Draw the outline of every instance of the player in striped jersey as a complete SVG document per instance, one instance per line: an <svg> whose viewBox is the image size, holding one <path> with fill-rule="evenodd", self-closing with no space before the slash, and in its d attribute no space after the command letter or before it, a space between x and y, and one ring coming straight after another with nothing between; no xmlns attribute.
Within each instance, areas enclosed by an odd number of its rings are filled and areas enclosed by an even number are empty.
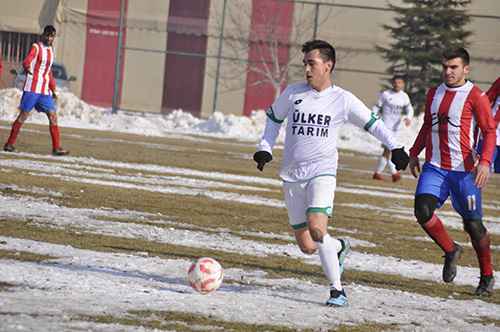
<svg viewBox="0 0 500 332"><path fill-rule="evenodd" d="M331 237L327 231L328 218L332 213L333 202L336 185L336 176L338 155L336 141L339 127L346 122L350 122L364 129L384 143L392 152L392 160L398 169L405 169L409 158L405 151L395 140L391 131L386 128L357 97L348 91L332 84L331 76L335 63L335 50L328 42L313 39L302 46L304 70L307 82L289 85L267 111L267 121L263 136L254 157L258 169L262 171L265 164L272 160L272 151L282 123L287 120L284 154L280 176L283 181L283 189L290 225L294 231L296 240L303 253L312 254L318 251L324 272L330 283L330 297L325 304L332 306L348 306L347 297L341 283L340 275L343 268L343 261L345 254L349 249L348 242Z"/></svg>
<svg viewBox="0 0 500 332"><path fill-rule="evenodd" d="M23 67L26 74L26 79L23 90L23 93L19 107L20 113L12 125L10 136L4 146L4 151L11 152L15 151L14 145L21 128L34 108L39 112L43 112L47 115L49 122L49 128L52 140L53 155L65 155L70 152L61 148L60 143L60 134L57 122L56 106L54 101L57 97L56 90L56 84L51 69L54 59L54 52L52 46L54 40L56 36L56 30L53 26L49 25L44 28L39 42L33 44L28 55L23 62Z"/></svg>
<svg viewBox="0 0 500 332"><path fill-rule="evenodd" d="M486 93L489 99L492 106L492 114L494 118L496 126L496 136L497 134L496 143L496 158L494 158L494 173L500 173L500 76L489 89Z"/></svg>
<svg viewBox="0 0 500 332"><path fill-rule="evenodd" d="M488 98L478 87L466 79L469 69L469 54L464 48L447 50L443 55L442 66L443 83L428 91L423 125L410 152L410 170L415 177L420 173L415 196L415 215L419 223L430 237L441 247L445 254L442 277L445 282L452 282L456 275L456 265L463 249L451 239L435 212L450 196L453 207L462 217L465 230L469 235L478 258L480 269L480 281L475 293L479 296L492 294L494 281L489 235L482 222L481 189L488 180L492 154L495 147L495 127ZM474 147L474 130L478 125L484 137L483 152L477 162ZM421 171L417 155L425 148L425 161Z"/></svg>

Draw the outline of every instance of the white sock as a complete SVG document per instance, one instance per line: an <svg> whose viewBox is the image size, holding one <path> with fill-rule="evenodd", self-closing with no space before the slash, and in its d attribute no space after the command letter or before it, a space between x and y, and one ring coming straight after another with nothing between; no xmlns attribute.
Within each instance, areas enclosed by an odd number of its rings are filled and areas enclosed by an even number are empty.
<svg viewBox="0 0 500 332"><path fill-rule="evenodd" d="M381 156L382 157L379 157L377 166L375 172L380 174L381 173L382 173L385 168L387 163L387 159L385 157Z"/></svg>
<svg viewBox="0 0 500 332"><path fill-rule="evenodd" d="M319 250L319 254L323 269L326 276L329 281L331 286L338 290L342 290L342 287L340 278L339 263L337 253L337 249L339 245L341 248L341 243L336 239L331 238L329 234L325 234L322 242L316 242Z"/></svg>
<svg viewBox="0 0 500 332"><path fill-rule="evenodd" d="M391 174L395 174L399 172L397 171L395 166L393 162L392 164L392 161L388 161L388 164Z"/></svg>

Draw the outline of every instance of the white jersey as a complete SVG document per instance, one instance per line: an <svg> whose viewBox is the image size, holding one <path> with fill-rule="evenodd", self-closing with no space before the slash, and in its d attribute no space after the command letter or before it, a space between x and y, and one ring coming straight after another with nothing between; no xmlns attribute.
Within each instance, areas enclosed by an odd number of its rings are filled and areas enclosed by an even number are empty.
<svg viewBox="0 0 500 332"><path fill-rule="evenodd" d="M284 181L289 182L305 181L321 175L336 175L338 155L337 148L337 136L339 127L347 121L367 130L391 149L399 146L394 139L392 134L371 112L360 100L351 93L337 86L330 87L320 92L316 91L306 83L299 83L288 86L273 104L266 112L268 117L263 137L257 148L271 153L282 122L287 119L284 154L280 176Z"/></svg>
<svg viewBox="0 0 500 332"><path fill-rule="evenodd" d="M385 126L392 131L398 131L402 118L405 117L410 119L413 117L414 111L408 95L403 91L395 92L391 88L380 93L377 104L373 107L373 111L377 114L380 114Z"/></svg>

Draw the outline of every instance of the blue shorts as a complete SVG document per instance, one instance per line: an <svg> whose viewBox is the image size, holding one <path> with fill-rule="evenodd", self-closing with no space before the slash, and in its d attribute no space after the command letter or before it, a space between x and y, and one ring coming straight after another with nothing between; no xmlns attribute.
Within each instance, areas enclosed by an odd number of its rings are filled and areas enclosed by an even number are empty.
<svg viewBox="0 0 500 332"><path fill-rule="evenodd" d="M451 196L451 201L454 208L462 217L465 220L482 220L482 213L481 190L474 185L475 175L473 172L456 171L445 170L426 162L423 166L418 182L415 196L423 194L431 194L439 199L438 208L442 206L449 196Z"/></svg>
<svg viewBox="0 0 500 332"><path fill-rule="evenodd" d="M47 95L26 91L24 91L21 100L19 107L20 111L29 112L34 108L39 112L52 112L56 111L54 100L51 95Z"/></svg>

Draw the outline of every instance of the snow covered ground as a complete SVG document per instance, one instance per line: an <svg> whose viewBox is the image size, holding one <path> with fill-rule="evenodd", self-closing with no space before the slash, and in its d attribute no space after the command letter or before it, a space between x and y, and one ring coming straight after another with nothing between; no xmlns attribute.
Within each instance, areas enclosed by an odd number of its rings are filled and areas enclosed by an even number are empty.
<svg viewBox="0 0 500 332"><path fill-rule="evenodd" d="M332 309L322 305L325 300L325 286L301 280L269 278L264 271L229 268L225 270L225 282L216 293L205 296L197 294L185 282L188 260L152 257L140 252L125 254L77 249L71 246L14 238L0 234L0 250L27 252L58 257L41 263L0 260L0 281L16 285L15 289L0 293L0 331L149 331L145 328L113 324L105 324L73 320L72 316L109 314L118 317L125 316L128 310L172 310L213 316L221 319L252 324L270 324L322 330L340 325L356 325L366 323L397 324L405 331L500 331L500 327L481 323L484 318L500 321L500 306L480 300L457 300L451 292L447 299L351 283L346 287L350 302L350 308ZM290 239L290 244L277 244L248 240L222 230L177 228L178 224L163 215L126 210L72 208L54 204L50 197L61 197L61 193L43 188L8 185L10 189L23 195L0 194L0 220L29 221L48 228L61 229L69 227L83 233L100 234L237 253L245 247L245 254L261 257L272 255L301 259L310 264L319 264L319 258L302 254L287 234L249 233L255 237ZM61 158L22 152L11 158L0 152L0 171L7 172L17 168L35 176L50 177L73 183L89 183L110 187L136 189L170 194L208 197L217 200L283 208L283 201L259 195L280 189L280 180L149 164L130 163L72 156ZM191 140L193 134L219 138L236 139L247 144L256 142L265 122L264 112L257 112L250 118L215 114L207 120L201 120L179 110L166 116L154 115L113 114L108 110L88 105L69 93L62 92L59 97L60 126L124 132L152 136L177 137ZM364 253L357 249L376 245L359 239L354 232L349 238L353 247L345 269L389 274L440 283L441 265ZM383 197L411 200L414 194L406 189L370 186L342 183L336 190L359 196L360 202L350 204L351 208L373 210L376 206L361 203L364 196ZM378 153L381 145L361 130L346 125L339 134L339 146L351 150ZM13 121L20 93L14 89L0 90L0 119ZM460 266L455 284L476 286L477 282L477 268ZM401 132L405 146L409 146L420 125L416 123ZM494 234L500 234L500 217L487 215L488 229ZM458 228L462 225L456 215L444 213L443 218L448 227ZM413 219L406 209L393 207L393 218ZM46 124L45 115L34 114L30 122ZM488 208L494 211L500 210L499 201L485 201ZM112 172L116 168L139 172L133 176ZM132 219L139 222L118 222Z"/></svg>
<svg viewBox="0 0 500 332"><path fill-rule="evenodd" d="M58 103L59 126L131 133L149 136L158 136L171 137L175 134L191 134L230 139L236 139L248 142L257 142L264 128L266 116L264 112L254 112L251 117L228 115L217 112L205 120L196 118L189 113L178 110L167 115L145 114L138 114L122 112L113 115L110 109L105 109L87 104L69 92L60 92ZM380 143L364 131L347 123L338 134L338 146L345 149L378 154L381 150ZM14 120L16 115L21 94L19 90L13 88L0 90L0 120ZM411 146L421 125L421 119L417 119L409 128L402 126L398 136L399 140L407 147ZM46 124L47 120L45 115L34 113L28 122ZM283 142L283 129L277 142Z"/></svg>
<svg viewBox="0 0 500 332"><path fill-rule="evenodd" d="M217 292L204 296L193 292L185 281L186 271L191 262L183 260L169 260L152 257L95 252L58 245L0 237L1 248L8 248L61 257L44 264L24 263L6 260L0 262L0 280L23 285L22 289L1 294L0 305L10 311L23 313L28 318L36 315L39 319L19 321L19 317L3 316L5 330L15 330L15 326L36 327L40 330L76 329L82 323L53 319L53 313L98 315L102 313L124 316L125 311L138 309L187 311L205 315L213 315L226 320L254 323L257 316L259 322L303 328L332 328L340 324L359 324L367 322L377 322L383 324L401 324L402 330L415 331L496 331L500 328L473 323L483 317L500 318L500 306L486 303L478 300L464 301L450 299L446 300L394 290L379 289L355 284L347 285L347 292L352 303L349 308L333 309L322 305L325 297L325 286L292 279L268 279L262 271L245 271L238 269L225 269L225 280L246 281L238 284L225 283ZM91 326L86 326L93 331L108 331L110 327Z"/></svg>

